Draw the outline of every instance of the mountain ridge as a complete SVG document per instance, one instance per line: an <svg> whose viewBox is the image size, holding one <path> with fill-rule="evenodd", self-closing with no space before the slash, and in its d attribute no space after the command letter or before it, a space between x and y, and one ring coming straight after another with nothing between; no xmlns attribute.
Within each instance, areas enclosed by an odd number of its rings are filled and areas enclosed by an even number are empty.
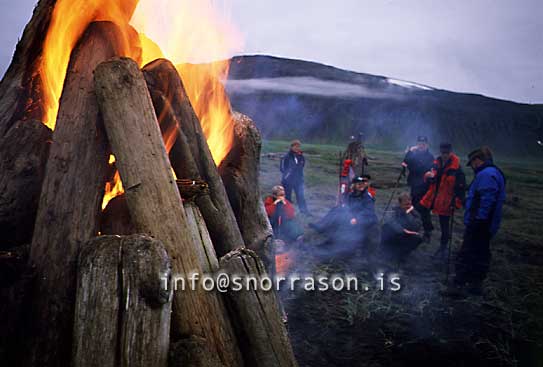
<svg viewBox="0 0 543 367"><path fill-rule="evenodd" d="M543 156L543 148L536 143L543 135L543 105L522 103L484 96L480 94L453 92L417 83L382 76L356 72L308 61L263 55L245 55L232 58L226 88L234 109L252 117L266 138L290 138L294 136L307 140L339 142L361 131L365 133L368 142L398 148L412 142L418 134L428 135L434 143L447 139L459 148L468 149L478 145L486 144L505 154Z"/></svg>

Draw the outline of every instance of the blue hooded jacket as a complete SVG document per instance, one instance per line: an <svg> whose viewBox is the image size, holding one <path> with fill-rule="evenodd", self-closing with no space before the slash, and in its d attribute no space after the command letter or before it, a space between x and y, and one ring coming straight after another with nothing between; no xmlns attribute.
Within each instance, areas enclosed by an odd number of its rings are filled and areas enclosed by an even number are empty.
<svg viewBox="0 0 543 367"><path fill-rule="evenodd" d="M481 222L488 224L491 236L494 236L498 231L502 217L502 208L505 201L505 177L499 168L493 165L492 161L487 161L475 171L475 176L469 188L465 204L464 223L467 228Z"/></svg>

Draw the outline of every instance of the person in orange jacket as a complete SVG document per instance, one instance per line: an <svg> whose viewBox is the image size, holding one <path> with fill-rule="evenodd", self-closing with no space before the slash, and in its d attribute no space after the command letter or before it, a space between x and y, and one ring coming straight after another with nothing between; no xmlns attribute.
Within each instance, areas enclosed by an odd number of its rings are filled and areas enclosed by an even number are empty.
<svg viewBox="0 0 543 367"><path fill-rule="evenodd" d="M465 190L465 175L461 168L459 157L453 153L451 143L442 143L440 146L440 155L435 160L432 169L425 174L424 178L430 185L428 190L421 200L420 205L430 210L439 216L439 220L441 232L440 247L433 256L443 259L445 256L450 236L450 221L453 210L461 208Z"/></svg>
<svg viewBox="0 0 543 367"><path fill-rule="evenodd" d="M295 220L295 209L292 203L286 199L284 186L277 185L272 188L272 195L266 197L264 202L266 211L274 232L274 238L287 242L299 240L303 233L302 229Z"/></svg>

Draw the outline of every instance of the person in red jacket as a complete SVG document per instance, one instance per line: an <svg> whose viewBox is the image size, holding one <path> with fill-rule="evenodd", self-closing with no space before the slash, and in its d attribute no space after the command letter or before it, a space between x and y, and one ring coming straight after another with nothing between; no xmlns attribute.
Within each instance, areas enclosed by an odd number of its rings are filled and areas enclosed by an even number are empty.
<svg viewBox="0 0 543 367"><path fill-rule="evenodd" d="M441 232L440 246L434 256L442 259L445 257L450 235L450 220L453 210L461 208L463 196L465 191L465 176L460 165L460 159L452 151L452 147L450 143L442 143L440 146L440 155L436 158L432 169L425 174L425 179L430 185L428 190L419 203L439 216L439 220Z"/></svg>
<svg viewBox="0 0 543 367"><path fill-rule="evenodd" d="M273 229L275 239L276 238L288 242L298 240L302 237L303 231L295 219L295 209L292 203L286 199L284 186L277 185L272 188L272 195L265 198L264 202L266 211Z"/></svg>

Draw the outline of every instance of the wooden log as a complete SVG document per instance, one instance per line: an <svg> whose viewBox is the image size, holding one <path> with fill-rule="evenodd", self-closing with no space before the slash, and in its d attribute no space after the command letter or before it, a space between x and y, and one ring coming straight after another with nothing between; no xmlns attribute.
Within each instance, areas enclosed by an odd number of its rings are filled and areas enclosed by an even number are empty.
<svg viewBox="0 0 543 367"><path fill-rule="evenodd" d="M77 367L156 366L166 366L169 347L170 319L172 290L168 283L171 275L170 261L162 243L144 235L131 236L101 236L91 240L83 246L78 264L78 274L74 329L73 365Z"/></svg>
<svg viewBox="0 0 543 367"><path fill-rule="evenodd" d="M275 284L271 281L271 290L267 291L260 288L260 279L267 276L264 265L253 251L246 249L240 249L226 255L220 259L220 271L232 275L254 277L257 281L257 286L250 289L244 288L238 291L229 291L225 293L228 305L237 330L238 338L242 338L246 342L240 344L247 365L260 367L297 366L286 328L282 320L274 290Z"/></svg>
<svg viewBox="0 0 543 367"><path fill-rule="evenodd" d="M56 0L40 0L35 8L31 19L26 26L22 36L17 45L12 61L0 83L0 136L4 136L16 121L33 118L40 120L43 114L39 105L41 81L37 72L43 47L43 43L49 26Z"/></svg>
<svg viewBox="0 0 543 367"><path fill-rule="evenodd" d="M275 256L272 244L273 232L264 207L259 188L259 174L261 143L260 133L251 119L239 113L234 113L234 142L231 150L219 168L230 202L247 248L254 250L264 261L270 273L274 274Z"/></svg>
<svg viewBox="0 0 543 367"><path fill-rule="evenodd" d="M2 239L0 243L0 250L24 244L29 244L31 241L42 184L45 172L45 168L52 136L52 131L38 120L17 121L4 137L0 139L0 231Z"/></svg>
<svg viewBox="0 0 543 367"><path fill-rule="evenodd" d="M143 75L134 61L126 58L122 58L103 63L95 70L95 80L98 98L109 140L117 160L117 164L125 190L126 199L132 220L137 230L149 234L163 242L172 260L173 272L186 277L192 272L202 273L203 267L197 254L196 246L191 237L185 213L162 139L152 103ZM195 290L175 291L172 318L172 331L174 339L182 336L197 335L206 338L213 353L217 353L225 366L239 366L243 362L225 309L217 293L203 291L200 286Z"/></svg>
<svg viewBox="0 0 543 367"><path fill-rule="evenodd" d="M205 339L197 336L190 336L190 337L182 339L172 344L170 348L169 367L183 367L187 366L194 367L222 367L224 366L214 353L210 351Z"/></svg>
<svg viewBox="0 0 543 367"><path fill-rule="evenodd" d="M100 227L100 233L103 235L127 235L137 233L137 232L132 222L128 209L125 195L121 194L109 201L102 213Z"/></svg>
<svg viewBox="0 0 543 367"><path fill-rule="evenodd" d="M195 201L202 213L217 253L220 257L233 249L244 246L243 238L238 227L223 184L215 163L213 159L199 121L191 105L180 77L174 66L168 60L160 59L152 62L144 67L143 70L157 114L161 119L161 124L176 126L178 130L175 142L170 153L171 162L178 178L201 179L209 185L210 195L199 197Z"/></svg>
<svg viewBox="0 0 543 367"><path fill-rule="evenodd" d="M25 356L25 365L56 366L67 366L70 359L75 295L76 259L80 244L95 236L98 230L98 218L103 197L108 161L107 139L101 127L92 74L96 65L118 54L113 42L119 35L119 29L111 22L98 22L90 25L72 53L60 103L60 107L41 194L32 243L29 263L35 270L37 279L33 298L32 331L28 338L29 347Z"/></svg>

